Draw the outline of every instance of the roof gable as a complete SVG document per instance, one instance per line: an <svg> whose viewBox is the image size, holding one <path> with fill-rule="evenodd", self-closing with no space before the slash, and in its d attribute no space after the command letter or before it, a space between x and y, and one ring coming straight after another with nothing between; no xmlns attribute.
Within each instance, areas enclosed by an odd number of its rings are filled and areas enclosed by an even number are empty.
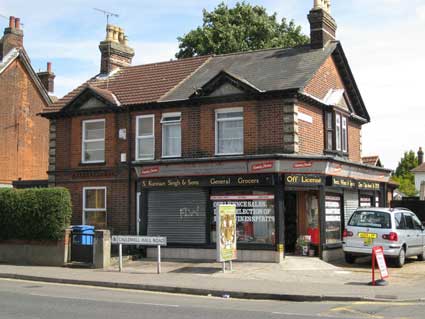
<svg viewBox="0 0 425 319"><path fill-rule="evenodd" d="M32 67L32 66L26 52L23 48L19 49L14 48L6 54L0 62L0 74L6 70L14 61L18 59L22 64L33 82L36 88L42 97L45 101L48 106L53 102L43 84L41 82L38 76Z"/></svg>
<svg viewBox="0 0 425 319"><path fill-rule="evenodd" d="M238 77L230 73L223 70L221 71L201 88L196 90L191 97L209 96L212 97L227 96L240 94L251 93L260 93L261 91L253 85L246 80Z"/></svg>
<svg viewBox="0 0 425 319"><path fill-rule="evenodd" d="M107 90L101 89L88 84L84 87L82 91L71 100L63 110L63 112L71 113L76 111L83 110L81 111L88 110L111 109L118 108L121 104L114 94Z"/></svg>

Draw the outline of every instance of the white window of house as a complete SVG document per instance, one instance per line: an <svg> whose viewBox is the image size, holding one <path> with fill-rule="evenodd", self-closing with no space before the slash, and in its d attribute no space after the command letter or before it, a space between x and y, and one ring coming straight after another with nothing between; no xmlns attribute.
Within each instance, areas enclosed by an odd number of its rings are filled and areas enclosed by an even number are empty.
<svg viewBox="0 0 425 319"><path fill-rule="evenodd" d="M342 117L342 151L345 153L347 153L348 149L348 140L347 123L347 119L346 117Z"/></svg>
<svg viewBox="0 0 425 319"><path fill-rule="evenodd" d="M106 216L107 210L106 203L106 199L107 187L83 187L83 225L92 225L99 229L106 229L107 225L107 220Z"/></svg>
<svg viewBox="0 0 425 319"><path fill-rule="evenodd" d="M164 113L161 120L162 128L162 157L181 157L181 113Z"/></svg>
<svg viewBox="0 0 425 319"><path fill-rule="evenodd" d="M105 122L104 118L99 120L87 120L82 122L82 163L100 163L105 161Z"/></svg>
<svg viewBox="0 0 425 319"><path fill-rule="evenodd" d="M154 115L143 115L136 118L136 160L143 160L154 159L155 149L154 119Z"/></svg>
<svg viewBox="0 0 425 319"><path fill-rule="evenodd" d="M243 145L244 141L243 137L244 133L243 120L243 108L232 108L230 109L222 109L216 110L216 128L215 132L216 138L216 155L232 155L243 154Z"/></svg>
<svg viewBox="0 0 425 319"><path fill-rule="evenodd" d="M341 116L340 114L336 114L336 144L336 149L337 151L341 151Z"/></svg>

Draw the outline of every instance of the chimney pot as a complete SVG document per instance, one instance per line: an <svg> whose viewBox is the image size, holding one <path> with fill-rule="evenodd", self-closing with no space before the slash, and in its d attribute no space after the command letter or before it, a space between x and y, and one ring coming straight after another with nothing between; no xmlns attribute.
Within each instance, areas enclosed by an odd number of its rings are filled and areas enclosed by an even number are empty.
<svg viewBox="0 0 425 319"><path fill-rule="evenodd" d="M119 42L120 44L124 44L124 36L125 38L124 30L121 28L119 28Z"/></svg>
<svg viewBox="0 0 425 319"><path fill-rule="evenodd" d="M51 62L47 62L47 71L48 73L52 73L51 69L52 63Z"/></svg>
<svg viewBox="0 0 425 319"><path fill-rule="evenodd" d="M15 18L15 28L18 30L20 30L20 18Z"/></svg>
<svg viewBox="0 0 425 319"><path fill-rule="evenodd" d="M14 16L10 16L9 19L9 28L13 28L11 29L15 28L15 18Z"/></svg>

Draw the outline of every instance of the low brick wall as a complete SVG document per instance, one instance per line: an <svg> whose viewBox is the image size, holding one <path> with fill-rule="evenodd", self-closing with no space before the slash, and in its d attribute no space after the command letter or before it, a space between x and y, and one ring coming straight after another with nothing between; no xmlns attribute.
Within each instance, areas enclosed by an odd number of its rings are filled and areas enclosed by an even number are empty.
<svg viewBox="0 0 425 319"><path fill-rule="evenodd" d="M68 237L65 237L65 239L60 241L26 241L20 240L0 241L0 263L23 265L55 266L64 266L68 261Z"/></svg>

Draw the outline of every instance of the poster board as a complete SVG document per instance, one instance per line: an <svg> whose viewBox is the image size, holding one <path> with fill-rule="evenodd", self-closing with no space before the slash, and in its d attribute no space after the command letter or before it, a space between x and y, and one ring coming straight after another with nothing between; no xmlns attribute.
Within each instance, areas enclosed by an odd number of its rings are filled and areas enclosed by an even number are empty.
<svg viewBox="0 0 425 319"><path fill-rule="evenodd" d="M376 258L376 260L381 277L384 281L384 279L388 279L389 275L382 247L373 247L373 254L372 258Z"/></svg>
<svg viewBox="0 0 425 319"><path fill-rule="evenodd" d="M217 238L216 242L217 252L217 262L223 262L235 260L237 257L237 249L236 244L237 240L236 227L236 205L220 205L219 208L217 218Z"/></svg>

